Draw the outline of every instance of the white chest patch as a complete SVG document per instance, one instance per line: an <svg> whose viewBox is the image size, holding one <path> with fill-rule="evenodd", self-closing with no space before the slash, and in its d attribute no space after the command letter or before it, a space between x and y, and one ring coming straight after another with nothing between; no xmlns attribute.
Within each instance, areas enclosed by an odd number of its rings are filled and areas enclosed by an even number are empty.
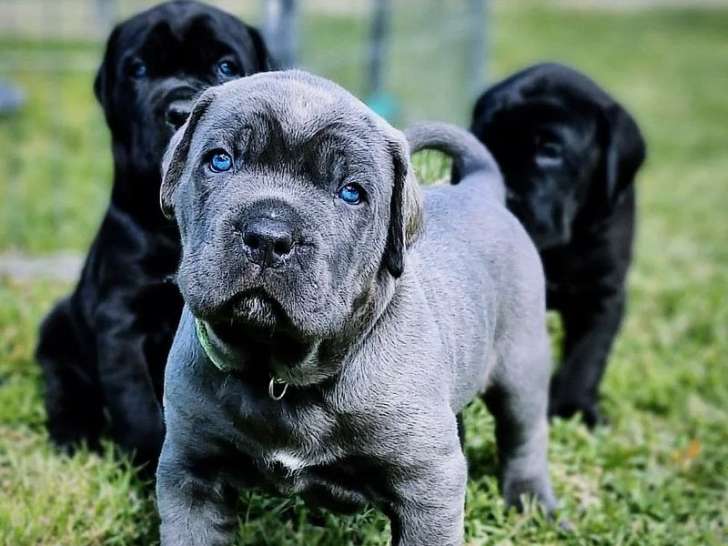
<svg viewBox="0 0 728 546"><path fill-rule="evenodd" d="M311 464L311 462L304 459L292 451L286 450L276 450L266 457L269 464L277 463L285 469L288 474L293 474Z"/></svg>

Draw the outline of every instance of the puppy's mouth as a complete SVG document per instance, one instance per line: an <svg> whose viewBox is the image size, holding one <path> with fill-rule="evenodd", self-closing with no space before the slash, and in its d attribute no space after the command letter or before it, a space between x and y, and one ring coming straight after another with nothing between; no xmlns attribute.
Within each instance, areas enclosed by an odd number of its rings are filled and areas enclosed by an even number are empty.
<svg viewBox="0 0 728 546"><path fill-rule="evenodd" d="M257 288L238 293L227 302L215 313L214 317L208 318L209 322L222 330L226 330L238 337L242 336L257 343L270 343L283 337L298 340L302 343L308 342L295 326L281 304L272 296L262 289Z"/></svg>
<svg viewBox="0 0 728 546"><path fill-rule="evenodd" d="M569 242L569 238L558 234L551 234L537 235L533 234L532 237L538 250L544 251L559 247L564 246Z"/></svg>
<svg viewBox="0 0 728 546"><path fill-rule="evenodd" d="M546 250L568 244L571 238L571 231L568 223L563 221L563 227L560 229L552 223L537 220L538 216L522 200L508 197L507 204L508 208L517 217L531 237L536 247L540 250Z"/></svg>
<svg viewBox="0 0 728 546"><path fill-rule="evenodd" d="M524 222L524 225L529 233L539 251L543 251L567 245L571 238L569 229L564 229L560 230L550 227L546 228L537 224Z"/></svg>
<svg viewBox="0 0 728 546"><path fill-rule="evenodd" d="M202 90L196 89L191 86L177 87L168 92L160 99L159 106L164 123L170 136L185 123L192 109L196 97L200 95Z"/></svg>
<svg viewBox="0 0 728 546"><path fill-rule="evenodd" d="M290 321L280 303L261 289L242 291L232 297L223 307L219 313L221 323L228 323L239 329L245 329L253 337L262 341L274 336L278 330L286 330L290 328Z"/></svg>
<svg viewBox="0 0 728 546"><path fill-rule="evenodd" d="M299 364L303 362L311 351L312 343L297 336L287 316L278 302L260 290L242 292L232 298L225 306L226 311L219 314L217 318L210 321L215 333L220 340L242 354L248 354L257 367L263 366L285 377Z"/></svg>

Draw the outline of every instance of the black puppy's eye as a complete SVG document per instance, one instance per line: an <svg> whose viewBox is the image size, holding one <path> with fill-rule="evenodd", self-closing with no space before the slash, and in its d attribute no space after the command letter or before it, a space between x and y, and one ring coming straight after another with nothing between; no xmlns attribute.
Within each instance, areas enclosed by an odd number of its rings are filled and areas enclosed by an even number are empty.
<svg viewBox="0 0 728 546"><path fill-rule="evenodd" d="M143 61L139 59L135 59L130 63L129 68L129 73L133 78L138 79L145 78L148 74L148 67Z"/></svg>
<svg viewBox="0 0 728 546"><path fill-rule="evenodd" d="M238 66L232 61L227 60L223 60L218 62L216 66L218 72L220 76L227 77L232 77L240 74Z"/></svg>
<svg viewBox="0 0 728 546"><path fill-rule="evenodd" d="M232 157L227 153L221 150L218 150L211 155L208 161L208 165L211 171L217 173L225 172L231 169L233 164Z"/></svg>

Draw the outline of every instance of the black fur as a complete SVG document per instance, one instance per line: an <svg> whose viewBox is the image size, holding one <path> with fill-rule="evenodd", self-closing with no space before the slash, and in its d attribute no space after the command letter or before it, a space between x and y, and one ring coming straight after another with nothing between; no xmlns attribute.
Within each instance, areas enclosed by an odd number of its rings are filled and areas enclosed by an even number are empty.
<svg viewBox="0 0 728 546"><path fill-rule="evenodd" d="M625 280L631 260L635 215L634 178L645 157L645 143L638 127L629 113L585 75L565 66L549 63L532 66L493 86L480 97L475 106L471 130L491 150L503 171L508 189L508 205L523 223L538 246L547 277L547 300L549 308L560 312L565 330L564 359L552 382L550 414L565 417L580 412L589 427L599 422L598 391L613 340L619 329L625 306Z"/></svg>
<svg viewBox="0 0 728 546"><path fill-rule="evenodd" d="M271 61L258 31L223 11L192 1L177 1L159 5L118 25L111 34L94 88L113 138L114 178L110 204L90 250L76 289L50 312L41 327L37 357L42 366L46 382L46 404L49 434L57 446L70 451L80 441L95 449L105 428L122 448L135 454L137 462L153 462L157 459L164 433L160 406L164 366L183 303L172 277L179 262L180 244L175 226L164 218L159 205L160 171L163 152L177 125L182 122L193 99L206 88L234 78L271 68ZM222 73L219 61L230 60L234 69L231 74Z"/></svg>

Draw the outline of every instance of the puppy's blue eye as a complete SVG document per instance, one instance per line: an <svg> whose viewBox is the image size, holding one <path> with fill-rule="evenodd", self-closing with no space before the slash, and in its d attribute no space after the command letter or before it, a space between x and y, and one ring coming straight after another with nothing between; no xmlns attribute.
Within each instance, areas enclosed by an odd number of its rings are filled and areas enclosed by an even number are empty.
<svg viewBox="0 0 728 546"><path fill-rule="evenodd" d="M339 189L337 193L338 197L346 203L352 205L356 205L362 202L363 191L359 186L355 184L347 184Z"/></svg>
<svg viewBox="0 0 728 546"><path fill-rule="evenodd" d="M237 65L231 61L222 61L217 64L217 69L220 75L227 77L231 77L237 75L239 72Z"/></svg>
<svg viewBox="0 0 728 546"><path fill-rule="evenodd" d="M232 159L230 155L224 152L217 152L209 159L209 165L210 169L214 172L224 172L230 170L232 166Z"/></svg>
<svg viewBox="0 0 728 546"><path fill-rule="evenodd" d="M142 61L137 59L132 62L129 68L129 72L131 76L138 79L146 77L148 73L148 69L146 64Z"/></svg>

